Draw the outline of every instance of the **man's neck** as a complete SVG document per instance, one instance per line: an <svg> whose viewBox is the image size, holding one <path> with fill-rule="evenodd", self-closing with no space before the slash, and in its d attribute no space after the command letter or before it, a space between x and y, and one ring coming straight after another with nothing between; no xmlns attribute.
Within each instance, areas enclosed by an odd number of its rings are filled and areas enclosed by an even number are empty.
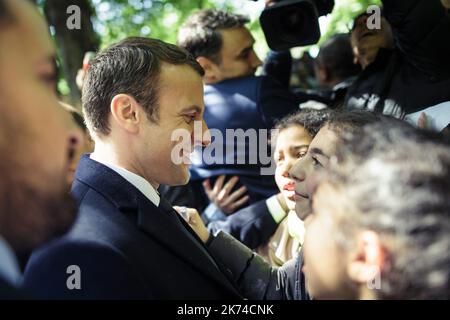
<svg viewBox="0 0 450 320"><path fill-rule="evenodd" d="M159 187L159 183L155 182L149 177L147 177L144 170L140 170L140 166L134 163L128 157L122 156L122 152L119 152L115 146L111 144L100 141L95 141L95 150L90 156L91 159L104 164L107 164L121 168L140 176L149 182L156 191ZM133 154L133 152L129 152L128 154Z"/></svg>

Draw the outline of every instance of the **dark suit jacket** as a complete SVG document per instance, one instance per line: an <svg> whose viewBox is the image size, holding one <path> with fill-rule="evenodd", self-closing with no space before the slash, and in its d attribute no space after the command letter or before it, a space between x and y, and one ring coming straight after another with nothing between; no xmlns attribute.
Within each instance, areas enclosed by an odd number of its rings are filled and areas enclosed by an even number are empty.
<svg viewBox="0 0 450 320"><path fill-rule="evenodd" d="M68 234L33 253L25 272L25 286L43 298L132 299L236 299L240 297L233 284L217 266L205 247L179 215L162 199L163 206L157 207L132 185L111 169L91 159L86 155L81 159L72 189L72 193L79 205L79 215L75 224ZM66 283L71 275L66 272L69 265L79 266L81 273L81 289L68 290Z"/></svg>
<svg viewBox="0 0 450 320"><path fill-rule="evenodd" d="M29 296L24 292L20 289L12 286L5 280L0 276L0 300L20 300L28 298Z"/></svg>

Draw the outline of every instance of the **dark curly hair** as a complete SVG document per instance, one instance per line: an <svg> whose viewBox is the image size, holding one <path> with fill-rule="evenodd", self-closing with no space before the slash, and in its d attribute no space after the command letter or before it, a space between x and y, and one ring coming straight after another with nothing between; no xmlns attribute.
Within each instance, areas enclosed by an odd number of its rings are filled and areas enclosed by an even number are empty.
<svg viewBox="0 0 450 320"><path fill-rule="evenodd" d="M297 125L304 127L313 138L329 119L331 112L332 111L326 110L303 109L287 116L279 120L275 125L275 129L281 130Z"/></svg>
<svg viewBox="0 0 450 320"><path fill-rule="evenodd" d="M349 204L345 215L339 216L336 229L338 242L344 247L354 246L357 232L361 230L372 230L378 234L387 254L387 260L381 272L381 290L374 291L380 299L450 299L450 146L439 135L417 129L404 122L390 118L383 118L379 122L366 126L360 134L345 137L329 167L327 181L342 191L343 203Z"/></svg>

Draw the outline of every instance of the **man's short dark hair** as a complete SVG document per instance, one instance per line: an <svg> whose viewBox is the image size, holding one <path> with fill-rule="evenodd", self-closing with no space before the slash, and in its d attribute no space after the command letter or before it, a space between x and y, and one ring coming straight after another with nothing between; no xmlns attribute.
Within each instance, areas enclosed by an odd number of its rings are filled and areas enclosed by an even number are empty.
<svg viewBox="0 0 450 320"><path fill-rule="evenodd" d="M330 115L330 110L325 110L304 109L294 113L283 118L276 123L275 129L282 130L296 125L304 127L313 138L327 121Z"/></svg>
<svg viewBox="0 0 450 320"><path fill-rule="evenodd" d="M336 236L346 248L355 246L356 234L361 230L371 230L379 234L382 244L386 250L386 262L381 272L381 289L374 291L380 299L450 299L450 267L450 146L437 134L416 129L408 124L396 119L382 119L380 122L366 126L361 134L347 137L338 148L336 158L330 163L328 179L330 183L343 191L343 201L348 202L353 209L348 209L339 218L336 230L341 234Z"/></svg>
<svg viewBox="0 0 450 320"><path fill-rule="evenodd" d="M9 8L8 8L7 4L5 0L0 0L0 27L2 27L2 28L13 20L13 18Z"/></svg>
<svg viewBox="0 0 450 320"><path fill-rule="evenodd" d="M186 50L159 40L145 38L131 37L111 46L100 53L92 61L84 82L82 98L83 109L88 127L95 132L105 135L109 134L110 130L108 122L111 102L114 96L118 94L129 94L146 109L149 121L158 122L158 95L159 87L158 82L162 63L177 65L188 65L202 77L205 71Z"/></svg>
<svg viewBox="0 0 450 320"><path fill-rule="evenodd" d="M245 26L244 25L249 22L248 18L242 15L213 9L205 9L197 12L190 16L181 27L178 34L178 45L186 49L195 57L203 56L218 64L221 62L220 52L222 47L223 42L222 37L218 30Z"/></svg>
<svg viewBox="0 0 450 320"><path fill-rule="evenodd" d="M354 57L349 34L338 34L331 37L321 45L319 54L315 60L316 64L326 69L331 76L342 81L357 75L361 71L361 67L357 64L354 63Z"/></svg>

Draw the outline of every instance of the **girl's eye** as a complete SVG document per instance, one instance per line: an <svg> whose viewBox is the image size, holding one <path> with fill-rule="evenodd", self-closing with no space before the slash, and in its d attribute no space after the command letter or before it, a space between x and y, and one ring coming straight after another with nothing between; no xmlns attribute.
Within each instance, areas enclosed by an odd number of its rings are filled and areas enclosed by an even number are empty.
<svg viewBox="0 0 450 320"><path fill-rule="evenodd" d="M306 152L299 152L296 156L298 157L296 158L301 158L305 156L306 154Z"/></svg>

